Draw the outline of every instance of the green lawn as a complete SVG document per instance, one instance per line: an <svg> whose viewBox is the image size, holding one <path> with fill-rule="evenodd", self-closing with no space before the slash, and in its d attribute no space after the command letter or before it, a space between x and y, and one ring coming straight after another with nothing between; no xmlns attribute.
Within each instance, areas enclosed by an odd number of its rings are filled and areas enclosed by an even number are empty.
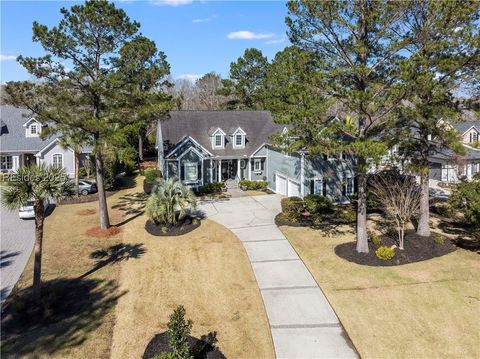
<svg viewBox="0 0 480 359"><path fill-rule="evenodd" d="M328 236L319 231L305 228L281 227L283 231L311 272L331 303L362 358L480 358L480 322L478 318L480 311L480 267L479 254L461 249L445 256L417 263L394 267L369 267L352 263L338 257L334 252L334 248L339 244L354 240L353 231L346 227L343 234Z"/></svg>

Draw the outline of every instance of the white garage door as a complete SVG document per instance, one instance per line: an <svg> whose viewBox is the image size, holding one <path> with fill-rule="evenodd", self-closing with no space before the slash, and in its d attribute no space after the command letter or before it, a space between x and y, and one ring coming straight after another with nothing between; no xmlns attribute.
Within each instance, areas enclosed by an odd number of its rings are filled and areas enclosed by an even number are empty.
<svg viewBox="0 0 480 359"><path fill-rule="evenodd" d="M295 197L300 197L300 184L297 182L290 180L288 180L288 196L290 197L297 196Z"/></svg>
<svg viewBox="0 0 480 359"><path fill-rule="evenodd" d="M275 175L276 191L274 191L278 194L285 195L287 195L287 181L286 177L285 177L278 174Z"/></svg>

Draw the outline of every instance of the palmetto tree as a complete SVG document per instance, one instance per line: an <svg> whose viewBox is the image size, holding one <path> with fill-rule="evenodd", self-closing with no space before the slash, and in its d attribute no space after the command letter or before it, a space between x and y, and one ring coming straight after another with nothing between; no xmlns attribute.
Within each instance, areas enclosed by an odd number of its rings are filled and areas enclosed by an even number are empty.
<svg viewBox="0 0 480 359"><path fill-rule="evenodd" d="M196 199L192 191L180 181L176 178L171 178L167 180L160 179L154 188L150 197L147 202L147 213L150 219L157 223L164 223L174 225L187 214L187 210L196 209Z"/></svg>
<svg viewBox="0 0 480 359"><path fill-rule="evenodd" d="M23 205L30 200L34 200L35 226L35 248L33 287L33 296L36 300L40 297L41 283L41 268L42 252L43 228L45 216L44 199L52 199L57 200L66 197L71 197L74 192L74 186L63 168L59 167L41 165L37 166L33 165L28 167L21 167L16 174L11 177L2 189L2 194L1 201L4 206L11 209L17 208Z"/></svg>

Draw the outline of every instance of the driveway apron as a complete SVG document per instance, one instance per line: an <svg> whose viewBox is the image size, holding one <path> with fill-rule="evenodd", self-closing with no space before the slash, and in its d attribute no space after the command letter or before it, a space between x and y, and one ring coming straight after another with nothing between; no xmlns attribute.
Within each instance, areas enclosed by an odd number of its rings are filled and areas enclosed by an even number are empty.
<svg viewBox="0 0 480 359"><path fill-rule="evenodd" d="M235 233L242 242L247 252L263 298L269 322L277 358L356 358L357 354L336 315L312 276L287 239L274 223L274 218L280 211L280 196L276 195L243 197L200 203L200 209L209 218L225 226Z"/></svg>

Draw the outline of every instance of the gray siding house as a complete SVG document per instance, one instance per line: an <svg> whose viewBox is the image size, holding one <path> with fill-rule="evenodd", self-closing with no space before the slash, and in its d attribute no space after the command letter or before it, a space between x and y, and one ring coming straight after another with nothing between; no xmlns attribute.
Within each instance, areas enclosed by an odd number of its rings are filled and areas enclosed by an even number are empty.
<svg viewBox="0 0 480 359"><path fill-rule="evenodd" d="M47 125L41 123L34 118L28 111L8 105L1 105L0 110L0 171L3 173L16 172L18 168L32 164L41 164L54 165L64 167L68 175L73 177L75 173L75 161L73 149L62 147L59 142L60 140L59 136L54 136L44 139L40 137L41 132ZM84 148L81 155L81 162L92 151L88 148Z"/></svg>
<svg viewBox="0 0 480 359"><path fill-rule="evenodd" d="M325 156L312 158L305 153L284 153L271 143L270 137L285 130L285 126L274 123L271 114L267 111L172 111L167 118L158 121L157 130L158 167L163 171L165 178L176 177L192 187L200 186L207 183L222 181L238 181L242 179L267 181L271 190L282 195L302 197L311 193L326 195L336 202L347 202L354 191L354 174L351 160L343 158L329 158Z"/></svg>
<svg viewBox="0 0 480 359"><path fill-rule="evenodd" d="M460 178L464 177L470 181L476 173L480 172L480 121L476 120L472 120L456 124L455 127L460 133L466 152L464 156L457 155L452 151L446 150L430 158L430 179L442 182L451 183L455 183L459 182Z"/></svg>

